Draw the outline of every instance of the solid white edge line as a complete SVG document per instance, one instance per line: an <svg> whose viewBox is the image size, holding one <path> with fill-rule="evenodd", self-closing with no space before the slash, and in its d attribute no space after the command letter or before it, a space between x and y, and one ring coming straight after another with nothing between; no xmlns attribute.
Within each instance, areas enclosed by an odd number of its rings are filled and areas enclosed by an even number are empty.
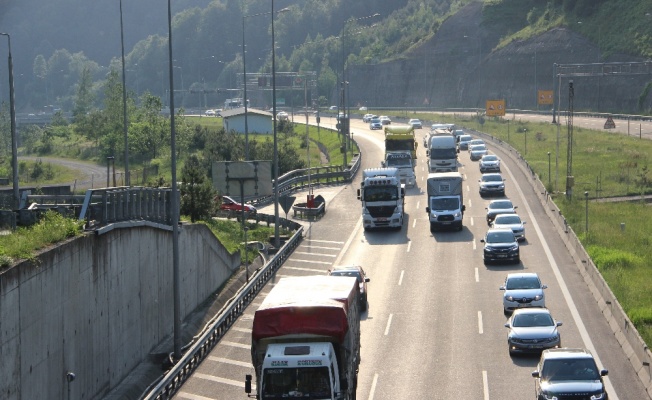
<svg viewBox="0 0 652 400"><path fill-rule="evenodd" d="M589 334L582 320L578 310L573 300L570 292L560 272L559 267L556 263L549 247L541 230L532 213L532 211L527 201L522 201L543 248L549 263L555 276L569 308L574 321L579 331L585 346L593 355L600 368L604 368ZM611 400L619 400L619 399L607 375L603 378L606 391ZM525 200L524 195L519 185L515 186L522 200ZM510 169L506 167L505 168L514 183L516 180Z"/></svg>

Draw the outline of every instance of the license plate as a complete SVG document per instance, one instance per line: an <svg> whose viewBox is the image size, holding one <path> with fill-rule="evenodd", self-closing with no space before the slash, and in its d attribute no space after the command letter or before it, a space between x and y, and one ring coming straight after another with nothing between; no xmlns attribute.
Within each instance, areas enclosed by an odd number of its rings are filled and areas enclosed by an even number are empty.
<svg viewBox="0 0 652 400"><path fill-rule="evenodd" d="M389 220L386 218L377 218L377 221L384 221L382 222Z"/></svg>
<svg viewBox="0 0 652 400"><path fill-rule="evenodd" d="M496 256L499 258L506 258L507 256L508 255L500 254Z"/></svg>

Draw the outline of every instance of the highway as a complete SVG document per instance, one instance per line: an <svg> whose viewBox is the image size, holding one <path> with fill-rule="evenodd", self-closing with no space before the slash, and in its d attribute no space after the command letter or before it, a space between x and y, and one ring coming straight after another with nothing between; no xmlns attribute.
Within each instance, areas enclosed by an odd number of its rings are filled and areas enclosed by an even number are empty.
<svg viewBox="0 0 652 400"><path fill-rule="evenodd" d="M562 344L567 347L583 347L592 350L600 366L610 370L606 381L610 400L650 398L613 334L572 259L529 184L528 179L503 150L489 143L489 149L503 159L502 173L506 180L506 194L518 207L517 211L526 222L527 241L521 247L521 263L517 265L483 265L480 239L487 230L483 209L490 199L482 199L478 193L479 168L464 151L460 154L461 172L465 177L465 228L460 232L430 232L426 212L425 181L427 174L422 138L425 130L417 133L419 163L416 171L418 187L407 190L406 207L408 217L401 231L364 232L361 226L361 209L355 193L360 181L359 175L351 185L315 189L315 194L327 193L327 211L322 220L309 224L303 241L275 277L322 274L332 265L357 263L363 266L369 275L369 310L362 315L362 358L359 375L357 397L366 400L405 399L507 399L520 400L533 397L534 381L530 374L536 367L537 357L509 357L499 287L507 273L515 271L536 271L546 285L547 305L556 319L564 322L560 328ZM198 400L244 398L244 375L253 373L249 349L253 314L273 284L273 280L246 310L227 334L173 398ZM368 131L367 124L352 120L353 137L362 149L363 168L378 167L384 151L383 131ZM334 121L322 117L322 126L331 127Z"/></svg>

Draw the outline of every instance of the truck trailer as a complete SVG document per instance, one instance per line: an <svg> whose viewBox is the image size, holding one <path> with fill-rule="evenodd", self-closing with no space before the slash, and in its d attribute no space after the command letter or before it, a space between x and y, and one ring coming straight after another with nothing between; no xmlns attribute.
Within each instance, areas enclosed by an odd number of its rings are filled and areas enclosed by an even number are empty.
<svg viewBox="0 0 652 400"><path fill-rule="evenodd" d="M399 172L397 168L373 168L363 170L363 177L360 188L357 192L357 197L362 203L363 228L367 230L375 228L394 228L401 229L404 218L404 207L405 185L401 183Z"/></svg>
<svg viewBox="0 0 652 400"><path fill-rule="evenodd" d="M289 398L344 400L355 400L360 354L360 316L357 281L355 277L324 276L287 277L280 279L255 313L252 330L251 356L256 375L256 400L285 400ZM247 375L245 381L245 392L250 394L252 390L252 375Z"/></svg>
<svg viewBox="0 0 652 400"><path fill-rule="evenodd" d="M455 228L459 230L463 230L463 214L465 210L465 206L463 203L463 176L458 172L447 172L443 173L432 173L428 175L427 184L428 205L426 208L429 218L431 231L441 228Z"/></svg>

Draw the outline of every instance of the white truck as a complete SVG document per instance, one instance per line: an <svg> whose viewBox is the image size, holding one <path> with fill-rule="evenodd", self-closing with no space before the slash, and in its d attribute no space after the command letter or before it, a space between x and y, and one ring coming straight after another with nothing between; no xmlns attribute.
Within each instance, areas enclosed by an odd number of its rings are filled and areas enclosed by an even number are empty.
<svg viewBox="0 0 652 400"><path fill-rule="evenodd" d="M245 381L245 391L249 396L254 389L258 400L286 400L290 398L329 400L355 400L360 354L360 320L358 283L355 277L323 276L288 277L280 279L270 292L254 315L252 334L251 356L256 375L256 388L252 388L252 375L247 375Z"/></svg>
<svg viewBox="0 0 652 400"><path fill-rule="evenodd" d="M416 178L414 168L416 167L417 157L416 153L417 145L415 138L414 126L393 126L391 125L384 128L385 138L385 157L381 164L382 167L394 167L399 169L399 174L402 182L408 187L414 187L416 183Z"/></svg>
<svg viewBox="0 0 652 400"><path fill-rule="evenodd" d="M429 159L429 173L438 172L454 172L458 170L457 159L458 150L455 137L448 131L441 130L436 130L430 137L427 152Z"/></svg>
<svg viewBox="0 0 652 400"><path fill-rule="evenodd" d="M385 228L389 227L401 229L404 218L404 207L405 185L401 184L399 172L397 168L373 168L364 170L360 189L357 190L357 197L362 203L363 228L367 230L375 228Z"/></svg>
<svg viewBox="0 0 652 400"><path fill-rule="evenodd" d="M463 216L465 209L463 202L463 176L458 172L445 172L443 173L430 173L427 180L427 186L428 204L426 208L429 218L431 231L441 228L455 228L459 230L463 230Z"/></svg>

